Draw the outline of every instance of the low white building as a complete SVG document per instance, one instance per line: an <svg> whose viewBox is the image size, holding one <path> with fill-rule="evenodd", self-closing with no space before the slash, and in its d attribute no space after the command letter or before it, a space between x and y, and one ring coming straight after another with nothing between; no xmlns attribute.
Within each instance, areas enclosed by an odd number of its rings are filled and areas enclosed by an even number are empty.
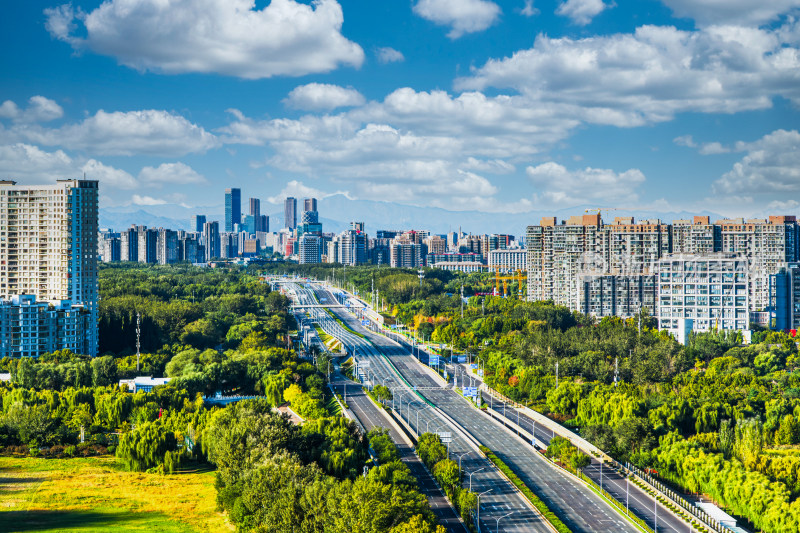
<svg viewBox="0 0 800 533"><path fill-rule="evenodd" d="M150 392L154 387L164 385L169 382L172 378L156 378L145 376L140 376L132 379L122 380L119 381L119 387L126 386L129 391L135 393L139 391Z"/></svg>
<svg viewBox="0 0 800 533"><path fill-rule="evenodd" d="M518 270L527 271L527 251L522 248L517 249L496 249L488 252L488 265L490 270L498 267L503 270L516 271Z"/></svg>
<svg viewBox="0 0 800 533"><path fill-rule="evenodd" d="M469 262L445 261L441 261L431 265L433 268L452 271L458 271L470 273L473 272L483 272L486 270L486 266L482 263L473 261Z"/></svg>

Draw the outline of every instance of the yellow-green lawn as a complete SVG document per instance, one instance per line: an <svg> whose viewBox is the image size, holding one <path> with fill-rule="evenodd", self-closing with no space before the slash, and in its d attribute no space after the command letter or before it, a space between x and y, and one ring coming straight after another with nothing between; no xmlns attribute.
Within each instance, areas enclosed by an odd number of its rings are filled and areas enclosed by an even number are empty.
<svg viewBox="0 0 800 533"><path fill-rule="evenodd" d="M14 532L111 531L118 533L153 531L164 532L225 532L234 530L222 515L215 510L214 473L209 471L184 472L169 476L126 472L114 457L101 457L62 459L48 459L25 457L0 457L0 533Z"/></svg>

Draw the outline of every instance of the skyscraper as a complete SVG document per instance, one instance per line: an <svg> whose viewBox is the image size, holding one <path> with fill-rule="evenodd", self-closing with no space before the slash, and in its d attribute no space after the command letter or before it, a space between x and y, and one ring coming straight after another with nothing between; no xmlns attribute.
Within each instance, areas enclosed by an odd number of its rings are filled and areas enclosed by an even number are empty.
<svg viewBox="0 0 800 533"><path fill-rule="evenodd" d="M193 231L198 232L203 232L203 226L207 220L205 215L194 215L192 218L192 225Z"/></svg>
<svg viewBox="0 0 800 533"><path fill-rule="evenodd" d="M234 228L234 224L241 224L241 190L238 188L228 188L225 192L225 232L232 232Z"/></svg>
<svg viewBox="0 0 800 533"><path fill-rule="evenodd" d="M317 200L314 198L305 198L304 201L304 210L301 217L302 224L316 224L319 222L319 218L317 210Z"/></svg>
<svg viewBox="0 0 800 533"><path fill-rule="evenodd" d="M284 214L285 226L287 229L294 230L297 226L297 202L296 198L292 197L288 197L285 201L284 206Z"/></svg>
<svg viewBox="0 0 800 533"><path fill-rule="evenodd" d="M0 299L7 300L18 295L30 295L40 300L58 302L60 306L71 305L81 306L90 316L85 331L80 334L84 341L75 346L82 352L95 356L97 352L98 249L97 243L98 227L98 180L58 180L55 185L19 186L13 181L0 181ZM52 342L41 339L40 346L53 346Z"/></svg>
<svg viewBox="0 0 800 533"><path fill-rule="evenodd" d="M255 217L260 216L260 199L254 198L249 198L249 214Z"/></svg>

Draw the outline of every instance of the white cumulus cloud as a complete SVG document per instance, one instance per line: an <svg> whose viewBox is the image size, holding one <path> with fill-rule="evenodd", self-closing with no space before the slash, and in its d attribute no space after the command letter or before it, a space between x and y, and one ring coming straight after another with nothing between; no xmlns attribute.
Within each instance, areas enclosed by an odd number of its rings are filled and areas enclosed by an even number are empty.
<svg viewBox="0 0 800 533"><path fill-rule="evenodd" d="M134 194L131 199L131 203L135 205L147 206L151 206L164 205L168 203L164 200L155 198L151 196L145 195Z"/></svg>
<svg viewBox="0 0 800 533"><path fill-rule="evenodd" d="M560 4L556 11L556 14L570 18L573 23L580 25L586 25L590 23L592 19L606 9L612 6L606 4L601 0L567 0Z"/></svg>
<svg viewBox="0 0 800 533"><path fill-rule="evenodd" d="M0 118L9 119L15 122L26 123L45 122L57 119L63 117L63 110L59 104L52 100L42 96L37 95L30 98L27 108L21 110L15 102L8 100L4 101L0 106Z"/></svg>
<svg viewBox="0 0 800 533"><path fill-rule="evenodd" d="M67 124L58 128L47 128L37 125L16 125L4 130L0 128L0 138L9 141L22 141L49 146L58 146L63 148L90 151L94 154L119 155L150 155L177 156L189 153L204 152L220 145L216 137L199 126L192 123L184 117L160 110L147 110L124 112L106 112L102 110L78 123Z"/></svg>
<svg viewBox="0 0 800 533"><path fill-rule="evenodd" d="M604 204L634 202L638 199L637 188L645 182L645 175L638 169L630 169L620 174L610 169L601 169L588 167L584 169L570 170L558 163L548 162L540 165L527 167L526 173L538 190L536 194L537 199L546 204L567 205L597 201Z"/></svg>
<svg viewBox="0 0 800 533"><path fill-rule="evenodd" d="M413 9L415 14L438 25L451 27L451 31L447 34L450 39L456 39L467 33L473 33L482 31L494 24L501 14L501 8L495 3L488 0L418 0Z"/></svg>
<svg viewBox="0 0 800 533"><path fill-rule="evenodd" d="M531 17L539 14L540 12L534 5L534 0L525 0L524 5L520 10L520 14L527 17Z"/></svg>
<svg viewBox="0 0 800 533"><path fill-rule="evenodd" d="M662 0L664 4L671 8L675 16L690 18L703 25L724 24L759 25L777 18L781 15L800 8L800 0L773 0L758 2L751 0Z"/></svg>
<svg viewBox="0 0 800 533"><path fill-rule="evenodd" d="M249 79L258 79L276 76L297 76L331 71L342 65L360 67L364 59L364 53L360 46L342 36L343 12L337 0L314 0L310 5L292 0L273 0L260 10L255 8L255 0L107 0L89 13L75 12L70 4L45 10L47 29L53 36L66 42L79 51L87 50L116 58L119 63L140 70L149 70L171 74L192 72L221 74ZM85 30L86 37L78 37L75 31L80 24Z"/></svg>
<svg viewBox="0 0 800 533"><path fill-rule="evenodd" d="M346 88L331 84L311 83L306 85L299 86L292 90L283 102L288 106L293 108L312 111L326 111L342 107L362 106L365 102L363 95L353 88Z"/></svg>
<svg viewBox="0 0 800 533"><path fill-rule="evenodd" d="M403 62L405 59L404 55L399 51L393 48L389 47L382 47L377 49L376 54L379 62L385 64L393 62Z"/></svg>
<svg viewBox="0 0 800 533"><path fill-rule="evenodd" d="M202 184L207 183L207 179L189 166L181 162L174 163L164 163L156 167L145 166L139 173L139 179L143 184L158 187L169 184L176 185Z"/></svg>
<svg viewBox="0 0 800 533"><path fill-rule="evenodd" d="M50 183L57 179L76 179L81 178L85 175L87 179L95 179L100 181L101 188L110 187L120 189L133 189L138 185L134 177L125 171L104 164L94 159L85 160L74 159L61 150L53 152L47 152L36 146L22 143L17 143L10 145L0 145L0 179L12 179L28 184Z"/></svg>
<svg viewBox="0 0 800 533"><path fill-rule="evenodd" d="M777 130L756 141L748 143L740 142L736 144L736 150L747 153L740 161L734 164L733 168L713 184L714 194L743 194L752 195L781 193L782 194L800 192L800 133L796 130Z"/></svg>
<svg viewBox="0 0 800 533"><path fill-rule="evenodd" d="M679 112L729 113L771 108L773 96L782 96L800 104L800 50L784 40L782 32L730 26L709 28L698 31L681 31L673 27L641 26L632 34L619 34L581 39L537 37L533 48L519 51L507 58L490 60L481 67L473 69L472 76L456 79L456 88L462 90L483 90L490 87L515 90L542 105L558 103L576 107L575 114L586 122L622 126L635 126L672 119Z"/></svg>

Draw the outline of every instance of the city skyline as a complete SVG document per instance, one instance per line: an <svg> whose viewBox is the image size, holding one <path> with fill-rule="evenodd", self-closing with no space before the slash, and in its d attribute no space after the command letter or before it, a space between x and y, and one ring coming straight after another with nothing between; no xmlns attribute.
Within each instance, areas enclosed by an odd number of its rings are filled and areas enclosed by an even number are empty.
<svg viewBox="0 0 800 533"><path fill-rule="evenodd" d="M173 45L169 56L154 54L162 36L144 38L152 24L145 0L139 0L124 15L118 1L11 5L2 39L15 52L1 59L6 78L0 103L0 177L31 185L57 177L98 179L102 185L101 206L222 205L217 191L231 183L272 204L262 212L273 212L285 196L326 198L337 192L351 198L463 211L523 213L566 209L579 205L662 211L711 211L728 217L798 212L798 45L797 0L788 0L753 9L740 2L721 8L713 1L654 0L618 5L600 0L469 2L471 9L451 10L443 0L368 6L326 0L311 6L287 0L266 5L208 0L203 16L217 16L218 36L204 35L202 18L181 17L185 3L165 2L161 16ZM247 48L236 28L248 21L266 34L278 30L281 15L307 19L310 36L296 50L256 39ZM242 48L240 56L227 56L195 42Z"/></svg>

